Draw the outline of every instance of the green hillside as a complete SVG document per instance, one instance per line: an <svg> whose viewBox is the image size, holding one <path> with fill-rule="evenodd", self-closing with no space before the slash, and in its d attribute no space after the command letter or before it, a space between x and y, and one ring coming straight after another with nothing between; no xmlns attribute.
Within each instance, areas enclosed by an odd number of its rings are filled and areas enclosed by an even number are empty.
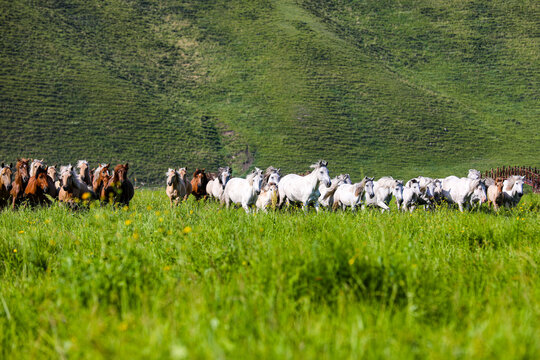
<svg viewBox="0 0 540 360"><path fill-rule="evenodd" d="M238 174L250 167L276 165L287 171L303 170L316 159L327 158L332 173L347 171L354 177L366 174L407 177L422 173L438 176L466 171L469 167L485 168L507 164L540 165L537 151L540 145L538 2L516 1L285 1L60 1L1 1L0 26L0 157L2 161L21 156L32 156L63 163L85 158L93 163L131 161L134 177L146 182L161 182L167 166L212 167L231 163Z"/></svg>

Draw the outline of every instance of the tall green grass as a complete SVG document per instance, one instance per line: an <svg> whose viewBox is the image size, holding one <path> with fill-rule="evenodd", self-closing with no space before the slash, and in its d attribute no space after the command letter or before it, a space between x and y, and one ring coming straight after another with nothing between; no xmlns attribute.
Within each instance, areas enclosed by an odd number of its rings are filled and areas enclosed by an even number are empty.
<svg viewBox="0 0 540 360"><path fill-rule="evenodd" d="M164 191L138 191L130 208L95 207L75 212L57 206L35 210L3 211L0 215L0 353L2 358L323 358L537 358L540 354L540 270L540 201L537 195L527 194L516 209L495 214L485 211L466 213L441 208L434 212L384 213L376 211L305 214L298 210L246 215L242 209L222 210L217 204L191 201L171 210Z"/></svg>

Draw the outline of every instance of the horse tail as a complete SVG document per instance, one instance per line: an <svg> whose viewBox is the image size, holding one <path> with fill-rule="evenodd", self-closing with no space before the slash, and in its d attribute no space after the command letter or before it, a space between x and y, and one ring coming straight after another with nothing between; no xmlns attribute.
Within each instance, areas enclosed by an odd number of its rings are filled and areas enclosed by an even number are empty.
<svg viewBox="0 0 540 360"><path fill-rule="evenodd" d="M323 200L325 200L329 198L329 197L334 195L334 194L338 188L340 184L338 183L340 182L336 182L336 184L332 185L328 190L323 197Z"/></svg>

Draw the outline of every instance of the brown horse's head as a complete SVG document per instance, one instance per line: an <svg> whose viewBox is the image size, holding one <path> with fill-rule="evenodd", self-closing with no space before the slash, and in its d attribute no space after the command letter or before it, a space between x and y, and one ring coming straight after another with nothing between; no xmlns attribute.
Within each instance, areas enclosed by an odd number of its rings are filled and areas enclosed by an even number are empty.
<svg viewBox="0 0 540 360"><path fill-rule="evenodd" d="M18 159L17 162L16 167L18 175L22 180L25 183L29 181L29 163L30 159L22 158L24 159Z"/></svg>
<svg viewBox="0 0 540 360"><path fill-rule="evenodd" d="M48 183L47 168L41 167L37 167L35 174L31 177L25 190L25 193L29 195L42 195L48 192Z"/></svg>
<svg viewBox="0 0 540 360"><path fill-rule="evenodd" d="M4 190L2 189L5 188L5 191L9 192L11 190L12 186L12 164L7 165L7 164L2 163L0 167L0 190Z"/></svg>
<svg viewBox="0 0 540 360"><path fill-rule="evenodd" d="M194 192L200 195L205 195L206 193L206 185L208 181L207 177L205 173L205 169L199 169L197 168L193 175L193 177L191 181L191 183L193 187L193 192Z"/></svg>
<svg viewBox="0 0 540 360"><path fill-rule="evenodd" d="M120 182L122 185L127 179L127 175L129 167L128 163L124 164L118 164L114 169L114 177L115 181Z"/></svg>

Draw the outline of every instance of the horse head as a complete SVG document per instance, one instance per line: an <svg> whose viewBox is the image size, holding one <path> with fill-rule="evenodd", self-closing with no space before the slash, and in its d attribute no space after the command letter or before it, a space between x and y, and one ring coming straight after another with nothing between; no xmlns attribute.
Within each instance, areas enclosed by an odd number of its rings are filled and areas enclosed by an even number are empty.
<svg viewBox="0 0 540 360"><path fill-rule="evenodd" d="M187 168L185 167L181 167L183 168L179 168L178 171L179 175L182 180L186 180L187 170Z"/></svg>
<svg viewBox="0 0 540 360"><path fill-rule="evenodd" d="M57 169L56 171L57 165L53 165L48 167L47 174L53 181L57 181L58 180Z"/></svg>
<svg viewBox="0 0 540 360"><path fill-rule="evenodd" d="M179 178L179 174L175 169L169 168L166 174L167 176L167 186L172 186L178 184Z"/></svg>
<svg viewBox="0 0 540 360"><path fill-rule="evenodd" d="M71 164L70 164L66 166L62 166L60 172L60 180L62 189L67 192L71 191L73 187L73 180L72 171L73 169Z"/></svg>
<svg viewBox="0 0 540 360"><path fill-rule="evenodd" d="M231 174L231 170L230 167L220 167L218 170L218 181L222 186L224 188L226 184L230 179Z"/></svg>
<svg viewBox="0 0 540 360"><path fill-rule="evenodd" d="M127 175L129 168L129 164L127 163L125 164L118 164L114 169L114 174L115 180L121 183L122 185L127 179Z"/></svg>
<svg viewBox="0 0 540 360"><path fill-rule="evenodd" d="M362 184L363 184L364 191L370 198L374 197L374 182L373 184L374 178L372 177L364 177L364 178L361 183Z"/></svg>
<svg viewBox="0 0 540 360"><path fill-rule="evenodd" d="M318 181L324 184L327 188L331 186L331 182L329 174L327 167L328 162L326 161L320 160L317 162L309 167L314 168L314 169L311 174L313 174L317 177Z"/></svg>
<svg viewBox="0 0 540 360"><path fill-rule="evenodd" d="M24 159L17 159L16 167L17 171L21 178L24 183L28 182L30 177L29 174L29 161L31 160L27 159L23 158Z"/></svg>
<svg viewBox="0 0 540 360"><path fill-rule="evenodd" d="M467 177L474 180L482 178L481 177L481 172L475 169L469 169L468 175Z"/></svg>
<svg viewBox="0 0 540 360"><path fill-rule="evenodd" d="M261 169L257 168L255 168L253 172L246 179L253 188L258 195L261 191L261 187L263 179L263 173Z"/></svg>
<svg viewBox="0 0 540 360"><path fill-rule="evenodd" d="M409 187L413 192L416 196L420 197L421 196L421 192L420 188L419 183L416 179L411 179L409 183Z"/></svg>
<svg viewBox="0 0 540 360"><path fill-rule="evenodd" d="M48 191L48 184L47 167L41 167L41 166L36 169L35 177L37 186L44 192L42 193L47 193Z"/></svg>
<svg viewBox="0 0 540 360"><path fill-rule="evenodd" d="M0 167L0 189L2 185L6 188L7 192L11 191L12 185L12 164L9 165L2 163Z"/></svg>
<svg viewBox="0 0 540 360"><path fill-rule="evenodd" d="M393 196L397 199L395 200L401 201L403 198L403 180L396 180L395 183L395 185L392 191Z"/></svg>

